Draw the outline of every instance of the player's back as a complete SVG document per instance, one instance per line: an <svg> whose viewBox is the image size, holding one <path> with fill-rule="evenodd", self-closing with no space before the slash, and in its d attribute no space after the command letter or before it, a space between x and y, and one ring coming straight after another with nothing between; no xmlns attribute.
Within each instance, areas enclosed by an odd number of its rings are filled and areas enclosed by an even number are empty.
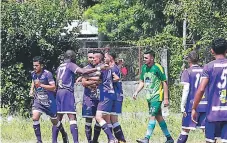
<svg viewBox="0 0 227 143"><path fill-rule="evenodd" d="M227 59L218 59L211 62L204 66L204 69L203 76L209 78L208 89L208 100L207 117L208 121L227 121L227 95L226 97L227 91L226 93L227 87Z"/></svg>
<svg viewBox="0 0 227 143"><path fill-rule="evenodd" d="M188 75L189 87L189 94L188 96L185 110L188 112L191 112L192 108L192 105L194 101L194 97L199 85L201 76L203 70L202 67L201 67L198 65L193 65L193 66L187 69L186 72Z"/></svg>
<svg viewBox="0 0 227 143"><path fill-rule="evenodd" d="M62 64L58 67L57 72L57 81L58 89L65 89L69 90L73 92L74 90L75 78L75 74L78 67L77 65L71 62L66 62Z"/></svg>

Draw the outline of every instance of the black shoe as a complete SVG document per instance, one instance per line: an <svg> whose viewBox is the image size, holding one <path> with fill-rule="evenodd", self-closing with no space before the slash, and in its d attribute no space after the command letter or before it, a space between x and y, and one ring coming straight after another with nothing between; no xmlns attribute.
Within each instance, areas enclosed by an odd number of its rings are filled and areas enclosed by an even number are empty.
<svg viewBox="0 0 227 143"><path fill-rule="evenodd" d="M140 139L135 140L139 143L149 143L149 139L145 137L146 138Z"/></svg>
<svg viewBox="0 0 227 143"><path fill-rule="evenodd" d="M171 138L167 139L168 140L164 143L174 143L174 140Z"/></svg>
<svg viewBox="0 0 227 143"><path fill-rule="evenodd" d="M63 143L69 143L68 136L66 132L63 136L62 134Z"/></svg>

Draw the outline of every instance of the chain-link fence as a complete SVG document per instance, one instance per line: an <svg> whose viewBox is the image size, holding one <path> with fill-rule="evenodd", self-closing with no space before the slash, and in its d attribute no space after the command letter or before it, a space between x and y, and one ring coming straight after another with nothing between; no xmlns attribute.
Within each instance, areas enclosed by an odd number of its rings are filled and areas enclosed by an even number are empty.
<svg viewBox="0 0 227 143"><path fill-rule="evenodd" d="M125 43L123 42L113 43L109 42L109 43L106 42L102 43L100 42L102 46L99 48L82 48L78 50L81 63L83 63L84 67L87 60L87 55L88 51L93 50L99 50L103 52L104 53L108 51L113 51L117 54L116 63L118 65L121 70L122 76L122 80L125 81L135 81L139 80L139 76L141 71L141 69L143 62L143 54L147 47L141 46L129 46ZM155 51L156 55L156 62L161 63L164 67L167 73L168 70L167 65L168 65L167 54L167 50L159 50L162 48L151 47L151 49Z"/></svg>

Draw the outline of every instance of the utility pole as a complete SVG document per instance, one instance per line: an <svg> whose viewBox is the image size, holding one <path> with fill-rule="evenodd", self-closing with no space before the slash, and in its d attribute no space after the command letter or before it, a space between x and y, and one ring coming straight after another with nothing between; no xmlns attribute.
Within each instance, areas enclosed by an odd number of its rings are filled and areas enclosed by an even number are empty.
<svg viewBox="0 0 227 143"><path fill-rule="evenodd" d="M184 51L188 48L186 47L187 45L186 46L187 32L187 14L185 13L183 24L183 43ZM186 68L185 67L185 64L183 61L182 69Z"/></svg>

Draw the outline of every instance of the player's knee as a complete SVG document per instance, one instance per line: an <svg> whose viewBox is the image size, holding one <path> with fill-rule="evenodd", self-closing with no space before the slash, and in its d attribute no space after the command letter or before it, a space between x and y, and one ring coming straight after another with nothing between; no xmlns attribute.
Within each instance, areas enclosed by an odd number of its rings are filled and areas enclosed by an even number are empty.
<svg viewBox="0 0 227 143"><path fill-rule="evenodd" d="M183 129L182 128L183 132L189 133L190 131L190 129Z"/></svg>
<svg viewBox="0 0 227 143"><path fill-rule="evenodd" d="M97 114L95 118L97 122L100 122L102 120L102 116L98 115Z"/></svg>

